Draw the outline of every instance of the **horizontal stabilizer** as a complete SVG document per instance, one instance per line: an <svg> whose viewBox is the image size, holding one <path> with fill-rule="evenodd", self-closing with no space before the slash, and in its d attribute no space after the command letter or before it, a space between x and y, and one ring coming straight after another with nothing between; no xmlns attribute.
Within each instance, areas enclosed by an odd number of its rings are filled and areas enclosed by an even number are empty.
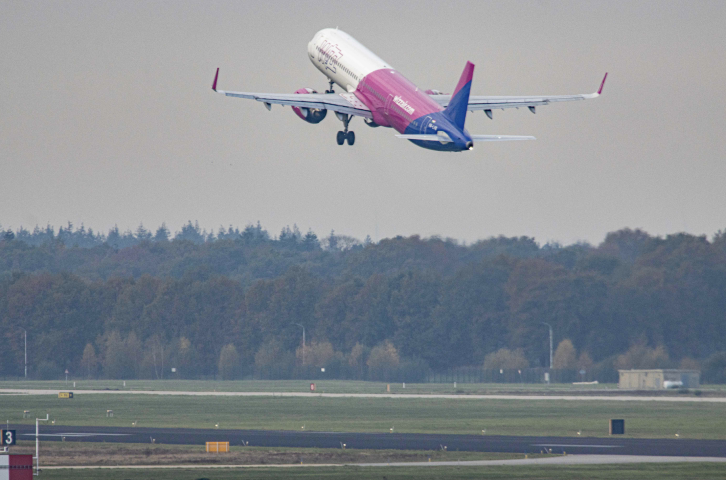
<svg viewBox="0 0 726 480"><path fill-rule="evenodd" d="M429 141L440 141L442 138L435 134L397 134L396 137L410 140Z"/></svg>
<svg viewBox="0 0 726 480"><path fill-rule="evenodd" d="M474 142L497 141L502 141L525 140L535 140L536 138L532 136L524 136L502 135L471 135L471 137Z"/></svg>
<svg viewBox="0 0 726 480"><path fill-rule="evenodd" d="M498 141L530 140L535 140L536 138L532 136L495 135L471 135L473 142ZM442 141L442 137L434 134L399 134L395 137L411 140L426 141Z"/></svg>

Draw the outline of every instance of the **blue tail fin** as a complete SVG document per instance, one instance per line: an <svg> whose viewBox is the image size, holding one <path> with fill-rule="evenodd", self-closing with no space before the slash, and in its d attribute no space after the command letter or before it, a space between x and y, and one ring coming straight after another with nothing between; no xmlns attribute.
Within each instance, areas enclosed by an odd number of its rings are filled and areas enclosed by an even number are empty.
<svg viewBox="0 0 726 480"><path fill-rule="evenodd" d="M459 128L463 129L465 123L472 80L473 76L474 66L471 62L467 62L459 81L449 103L444 112Z"/></svg>

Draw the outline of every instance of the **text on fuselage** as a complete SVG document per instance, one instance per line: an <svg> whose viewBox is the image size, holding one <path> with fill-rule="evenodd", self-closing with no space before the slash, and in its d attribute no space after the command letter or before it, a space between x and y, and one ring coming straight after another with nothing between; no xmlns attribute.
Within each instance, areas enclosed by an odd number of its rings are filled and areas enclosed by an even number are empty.
<svg viewBox="0 0 726 480"><path fill-rule="evenodd" d="M405 101L399 96L395 96L393 101L407 113L411 116L415 111L415 109L413 108Z"/></svg>
<svg viewBox="0 0 726 480"><path fill-rule="evenodd" d="M340 59L343 55L339 47L330 43L327 40L323 40L322 44L317 48L318 52L318 61L328 69L334 73L336 72L336 65L339 63Z"/></svg>

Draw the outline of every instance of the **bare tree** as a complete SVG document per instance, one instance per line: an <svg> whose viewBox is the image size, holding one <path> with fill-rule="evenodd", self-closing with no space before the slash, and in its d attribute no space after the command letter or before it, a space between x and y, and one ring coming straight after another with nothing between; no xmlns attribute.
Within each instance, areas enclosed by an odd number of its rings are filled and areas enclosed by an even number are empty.
<svg viewBox="0 0 726 480"><path fill-rule="evenodd" d="M85 347L83 353L81 364L82 368L87 371L88 378L92 378L92 374L95 373L98 362L96 354L95 349L91 343L87 343Z"/></svg>

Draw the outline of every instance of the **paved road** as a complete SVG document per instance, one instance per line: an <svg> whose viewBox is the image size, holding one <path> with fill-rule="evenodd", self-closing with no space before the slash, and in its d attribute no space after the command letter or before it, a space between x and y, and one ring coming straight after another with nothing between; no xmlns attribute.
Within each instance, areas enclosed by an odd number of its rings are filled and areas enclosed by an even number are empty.
<svg viewBox="0 0 726 480"><path fill-rule="evenodd" d="M607 395L549 395L543 394L521 395L500 395L496 394L488 395L448 394L385 394L363 393L318 393L296 392L220 392L198 391L165 391L143 390L74 390L74 395L108 394L113 395L148 395L171 396L210 396L255 397L309 397L346 398L382 398L405 399L439 399L482 400L501 400L588 401L611 401L620 402L627 401L650 402L690 402L713 403L726 403L726 397L665 396ZM70 390L38 389L0 389L0 394L9 395L56 395L60 392L66 392Z"/></svg>
<svg viewBox="0 0 726 480"><path fill-rule="evenodd" d="M564 456L530 459L496 460L449 462L412 462L356 464L278 464L222 465L216 464L208 465L192 464L170 465L136 465L106 466L51 466L43 467L42 470L86 469L138 469L147 470L170 469L216 469L283 468L318 468L347 466L370 467L426 467L449 466L515 466L538 465L589 465L612 464L655 463L692 463L696 462L719 463L726 463L726 458L718 457L678 457L656 456L591 455L569 455Z"/></svg>
<svg viewBox="0 0 726 480"><path fill-rule="evenodd" d="M327 448L341 448L341 444L345 444L346 448L373 449L435 450L445 447L449 451L469 451L523 453L539 453L547 449L554 453L614 455L726 457L726 440L656 439L569 437L493 436L431 434L315 432L244 430L163 428L52 426L44 425L40 429L42 440L56 440L102 442L145 443L178 444L202 445L207 441L230 441L231 445L242 445L270 447ZM10 426L17 430L18 439L33 439L36 427L30 425Z"/></svg>
<svg viewBox="0 0 726 480"><path fill-rule="evenodd" d="M690 463L697 462L720 463L726 462L726 458L720 457L696 457L654 456L614 455L566 455L566 456L526 459L498 460L469 461L419 462L380 463L362 464L356 464L364 467L401 466L501 466L542 465L586 465L609 464L656 463Z"/></svg>

